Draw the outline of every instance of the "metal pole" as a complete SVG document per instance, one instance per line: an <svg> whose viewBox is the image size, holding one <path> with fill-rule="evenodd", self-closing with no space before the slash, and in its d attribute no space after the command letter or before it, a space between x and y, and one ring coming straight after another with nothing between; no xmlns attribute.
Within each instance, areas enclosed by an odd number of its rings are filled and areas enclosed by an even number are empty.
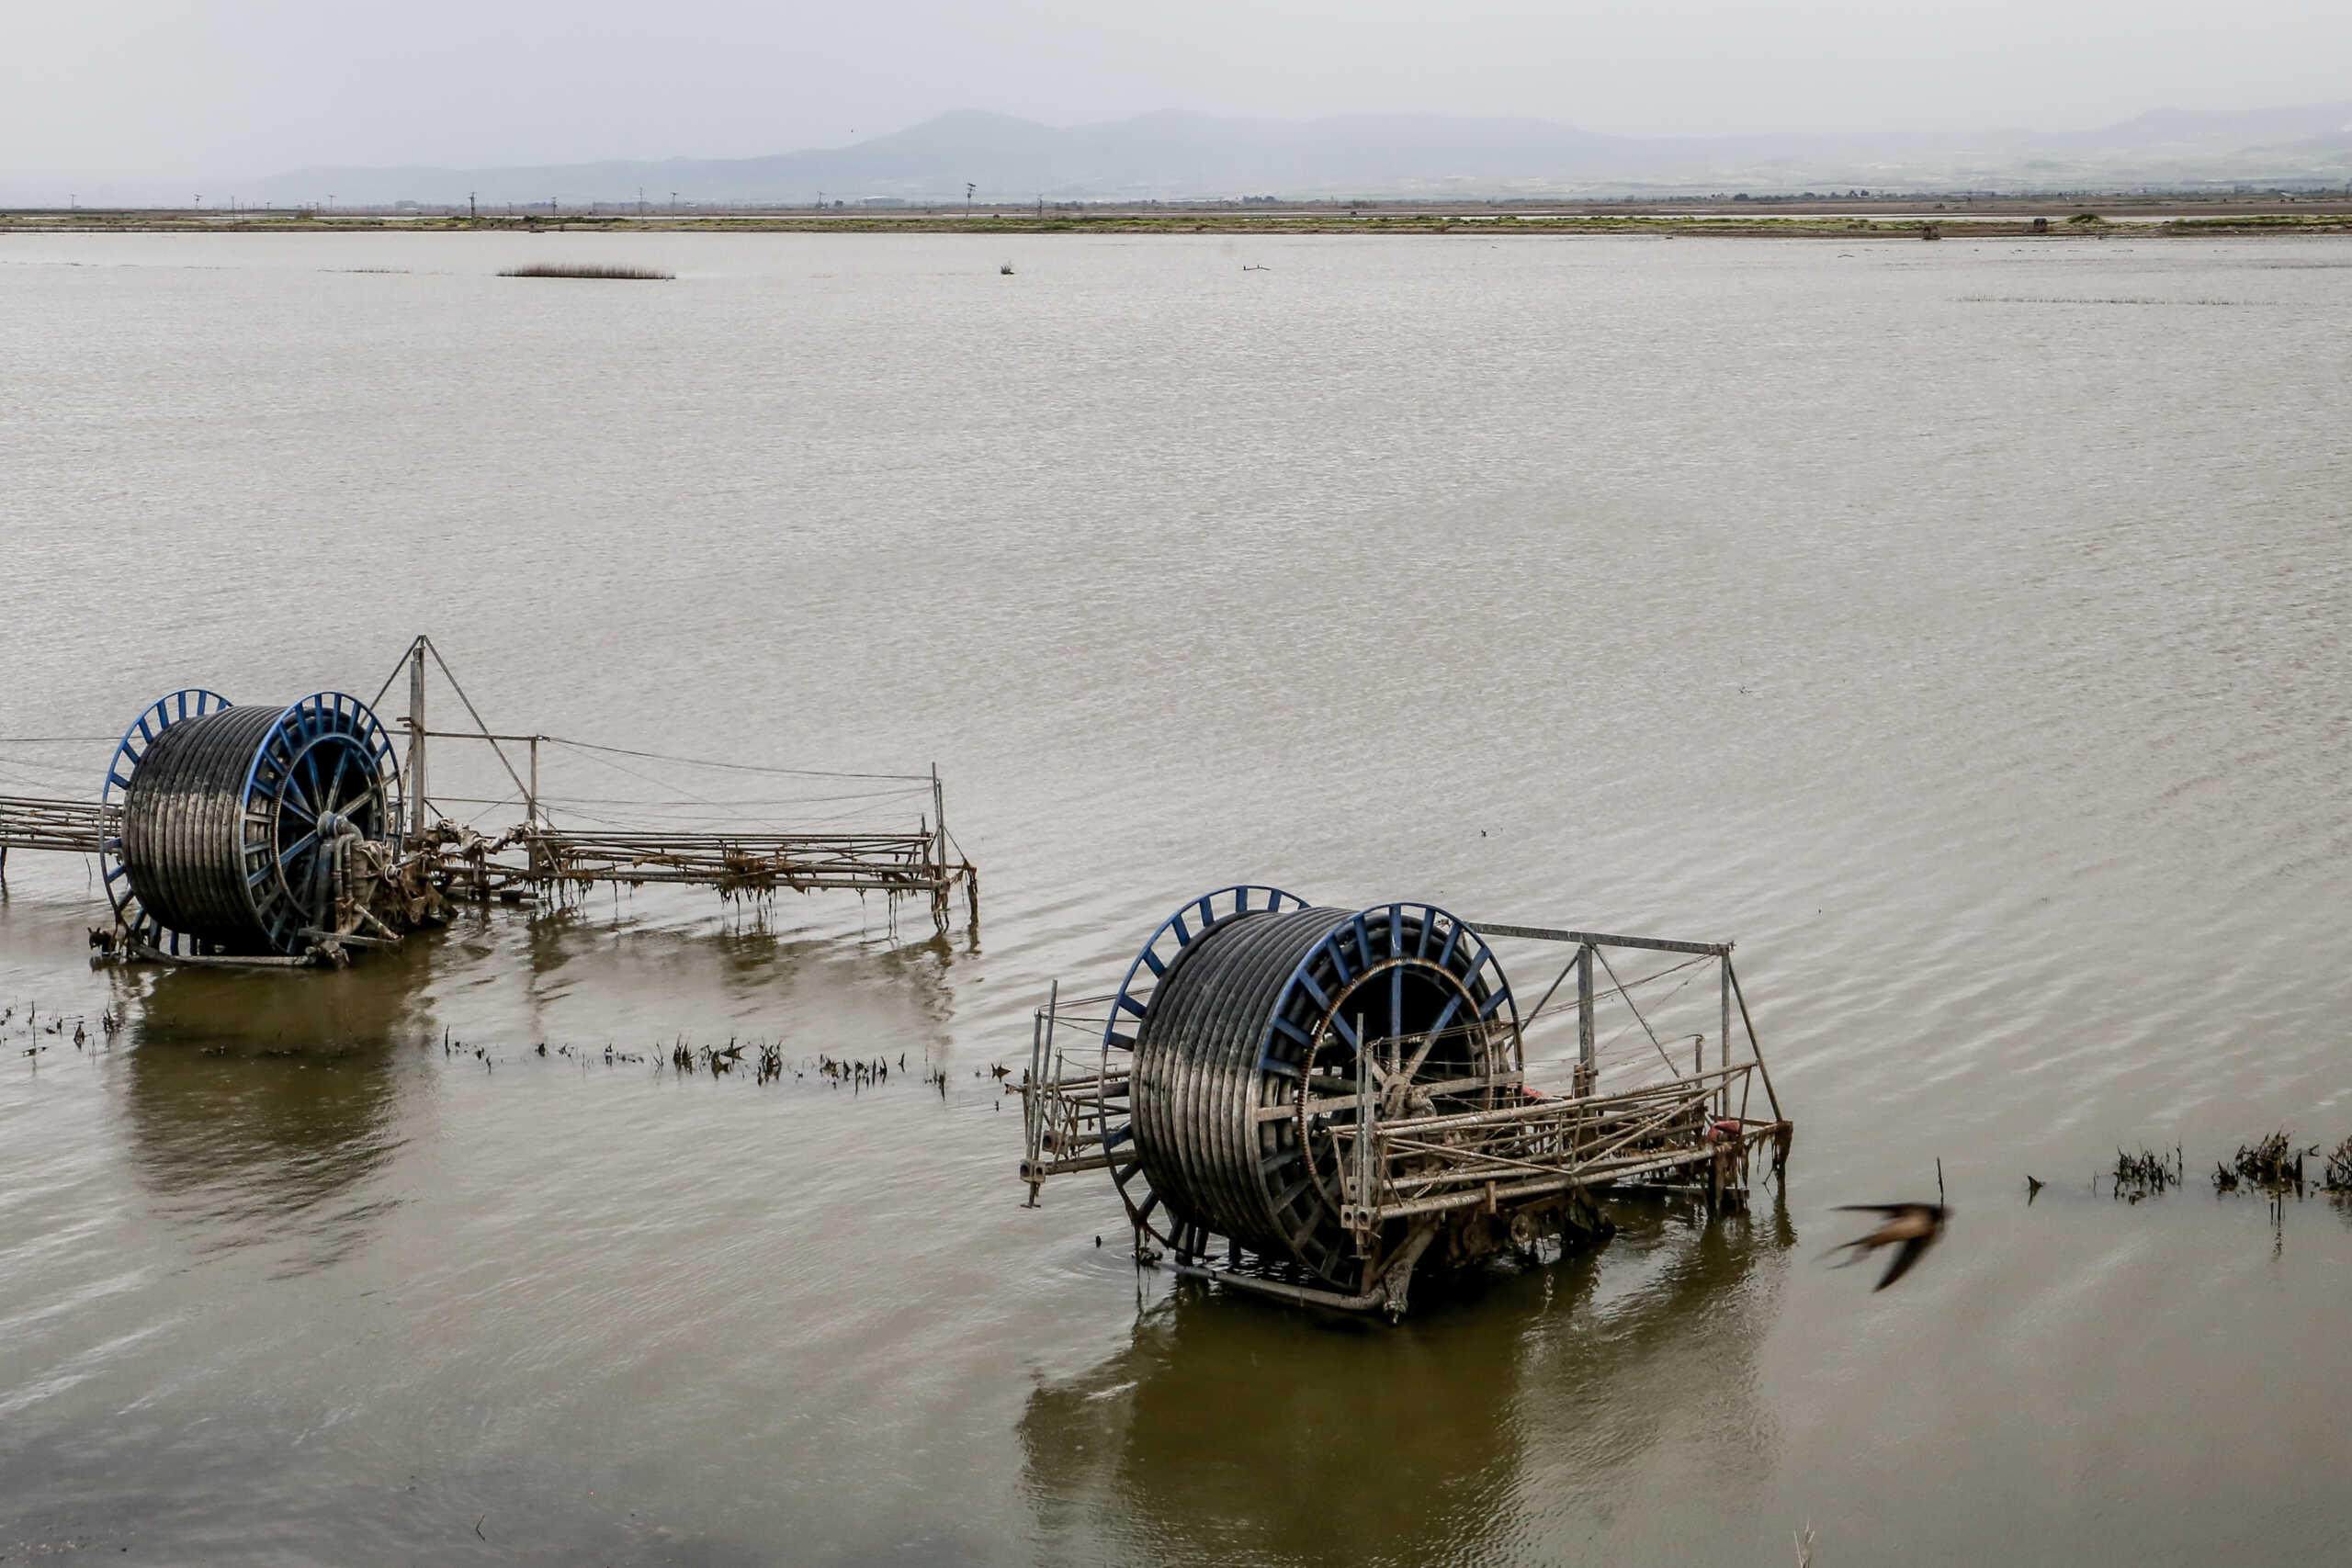
<svg viewBox="0 0 2352 1568"><path fill-rule="evenodd" d="M933 817L938 837L938 859L943 869L947 863L948 853L947 835L944 814L944 791L936 763L931 763L931 780L934 808Z"/></svg>
<svg viewBox="0 0 2352 1568"><path fill-rule="evenodd" d="M538 751L540 737L535 734L529 738L528 784L526 796L526 864L531 874L536 878L542 873L541 848L537 832L539 819L537 805L538 795Z"/></svg>
<svg viewBox="0 0 2352 1568"><path fill-rule="evenodd" d="M1761 1077L1772 1108L1775 1121L1786 1121L1785 1115L1781 1107L1768 1070L1763 1062L1752 1019L1735 972L1730 976L1733 996L1737 1004L1750 1050L1755 1060L1758 1073Z"/></svg>
<svg viewBox="0 0 2352 1568"><path fill-rule="evenodd" d="M1728 1068L1730 1065L1730 986L1728 955L1719 961L1720 983L1720 1002L1719 1066L1726 1072L1718 1094L1718 1118L1729 1115L1728 1085Z"/></svg>
<svg viewBox="0 0 2352 1568"><path fill-rule="evenodd" d="M1372 1090L1372 1063L1369 1041L1365 1035L1363 1016L1359 1014L1356 1021L1356 1041L1358 1051L1358 1119L1356 1132L1356 1203L1361 1225L1371 1204L1372 1137L1374 1105Z"/></svg>
<svg viewBox="0 0 2352 1568"><path fill-rule="evenodd" d="M1576 1074L1575 1092L1579 1098L1591 1096L1597 1086L1597 1058L1595 1040L1592 964L1593 949L1589 943L1580 944L1577 963L1578 1021L1578 1063Z"/></svg>
<svg viewBox="0 0 2352 1568"><path fill-rule="evenodd" d="M931 766L931 778L937 846L933 903L934 926L937 932L944 934L949 927L949 901L948 841L944 815L944 792L937 767L934 761Z"/></svg>
<svg viewBox="0 0 2352 1568"><path fill-rule="evenodd" d="M411 816L409 828L412 848L422 842L427 828L426 773L425 641L421 634L411 646L409 719L410 737L408 762Z"/></svg>

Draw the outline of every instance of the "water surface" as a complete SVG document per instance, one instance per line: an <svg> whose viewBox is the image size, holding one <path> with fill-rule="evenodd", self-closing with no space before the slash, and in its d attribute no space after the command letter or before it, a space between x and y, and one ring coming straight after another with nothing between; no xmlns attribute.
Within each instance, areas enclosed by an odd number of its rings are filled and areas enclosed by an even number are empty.
<svg viewBox="0 0 2352 1568"><path fill-rule="evenodd" d="M2277 1562L2343 1550L2352 1229L2335 1207L2177 1195L2130 1207L2088 1190L2119 1145L2181 1145L2192 1170L2281 1123L2313 1142L2352 1134L2346 502L2352 250L2333 241L1865 243L1464 236L1417 239L658 236L51 236L0 247L1 736L96 737L182 684L256 701L379 685L413 632L431 631L494 725L768 766L945 773L951 827L985 870L978 936L843 897L747 908L649 892L542 917L496 910L340 976L91 972L85 933L104 913L85 866L17 853L1 908L0 1556L63 1546L175 1562L1778 1562L1810 1521L1824 1562ZM1472 917L1732 940L1798 1141L1787 1193L1741 1223L1638 1209L1602 1255L1430 1294L1401 1329L1318 1322L1134 1271L1109 1183L1083 1178L1020 1207L1017 1120L981 1069L1022 1055L1047 979L1100 990L1170 908L1240 877L1335 902L1426 896ZM583 821L681 788L763 819L914 819L928 792L548 751L547 789ZM1940 1155L1960 1214L1951 1239L1895 1291L1820 1265L1845 1202L1924 1194ZM678 1077L622 1055L736 1036L908 1064L874 1090ZM6 792L87 793L107 744L0 745ZM667 285L499 280L518 259L667 265ZM26 1008L88 1020L88 1046L26 1031ZM435 777L489 800L505 787L480 759Z"/></svg>

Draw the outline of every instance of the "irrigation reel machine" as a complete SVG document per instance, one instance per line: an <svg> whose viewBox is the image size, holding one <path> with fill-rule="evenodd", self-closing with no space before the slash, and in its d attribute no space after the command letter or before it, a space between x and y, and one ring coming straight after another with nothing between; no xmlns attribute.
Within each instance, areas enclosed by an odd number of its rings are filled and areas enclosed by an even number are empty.
<svg viewBox="0 0 2352 1568"><path fill-rule="evenodd" d="M734 901L841 890L885 896L894 932L899 899L922 900L940 938L948 932L952 894L961 886L977 930L978 873L946 830L940 773L842 773L731 759L676 757L542 734L493 734L428 637L415 637L384 686L408 674L408 713L389 724L357 696L324 690L288 704L236 705L213 689L188 687L153 702L120 736L97 799L0 795L0 876L14 848L97 856L115 923L91 934L101 956L183 964L292 966L347 964L356 950L390 945L419 926L445 921L457 902L563 905L596 886L695 886ZM541 746L582 755L846 783L871 819L863 827L790 830L735 815L735 808L777 802L714 800L699 793L617 802L650 817L642 826L586 810L540 793ZM495 756L497 800L425 793L427 740L481 742ZM460 702L471 728L430 729L425 713L428 660ZM485 816L503 812L507 827L475 829ZM486 807L460 821L442 806ZM619 770L659 785L639 762Z"/></svg>
<svg viewBox="0 0 2352 1568"><path fill-rule="evenodd" d="M1033 1207L1046 1179L1096 1168L1110 1172L1144 1264L1171 1254L1179 1272L1291 1303L1401 1316L1418 1267L1462 1267L1506 1250L1532 1258L1548 1240L1577 1248L1611 1233L1592 1197L1609 1188L1685 1192L1723 1209L1744 1206L1752 1156L1763 1151L1777 1172L1792 1136L1759 1054L1727 944L1470 922L1426 902L1320 908L1279 887L1238 885L1193 899L1159 926L1111 995L1065 1002L1057 987L1035 1017L1030 1063L1019 1084L1027 1150L1018 1171ZM1526 1032L1573 978L1577 1041L1565 1084L1531 1083ZM1525 1021L1492 942L1500 939L1573 950ZM1679 975L1677 994L1705 976L1717 981L1702 1032L1662 1036L1635 994ZM1595 1034L1603 1010L1642 1030L1624 1053L1603 1052ZM1664 969L1623 982L1608 954L1629 951L1664 961Z"/></svg>
<svg viewBox="0 0 2352 1568"><path fill-rule="evenodd" d="M126 730L108 765L102 799L100 857L117 927L93 934L96 946L135 958L289 964L348 962L348 949L395 942L408 928L443 911L438 894L414 878L403 887L402 780L393 744L368 704L345 694L322 691L288 705L236 705L209 689L188 688L157 700Z"/></svg>

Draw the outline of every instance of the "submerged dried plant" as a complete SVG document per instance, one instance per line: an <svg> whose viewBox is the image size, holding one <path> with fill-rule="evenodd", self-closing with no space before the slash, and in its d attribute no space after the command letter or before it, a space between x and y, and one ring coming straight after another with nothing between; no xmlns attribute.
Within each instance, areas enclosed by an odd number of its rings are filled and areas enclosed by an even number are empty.
<svg viewBox="0 0 2352 1568"><path fill-rule="evenodd" d="M2297 1145L2282 1129L2251 1145L2240 1145L2228 1173L2274 1192L2289 1187L2301 1189L2304 1182L2303 1162L2306 1156L2318 1154L2316 1145L2307 1149ZM2217 1171L2216 1186L2224 1190L2236 1184L2223 1181Z"/></svg>
<svg viewBox="0 0 2352 1568"><path fill-rule="evenodd" d="M2112 1178L2112 1196L2135 1203L2145 1197L2158 1195L2181 1180L2186 1168L2181 1151L2177 1148L2170 1158L2143 1147L2137 1155L2127 1155L2119 1149Z"/></svg>

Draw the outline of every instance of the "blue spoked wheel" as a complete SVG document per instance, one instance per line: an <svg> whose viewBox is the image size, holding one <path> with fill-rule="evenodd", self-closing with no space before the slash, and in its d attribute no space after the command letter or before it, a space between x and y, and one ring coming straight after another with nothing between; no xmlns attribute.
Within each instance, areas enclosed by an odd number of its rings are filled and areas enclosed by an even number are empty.
<svg viewBox="0 0 2352 1568"><path fill-rule="evenodd" d="M396 841L402 801L392 743L366 704L345 694L318 693L279 709L213 703L182 715L168 697L169 722L119 752L107 786L121 793L122 823L109 857L109 891L131 939L167 953L300 954L312 946L314 931L334 929L334 861L337 839Z"/></svg>
<svg viewBox="0 0 2352 1568"><path fill-rule="evenodd" d="M1396 903L1356 911L1330 929L1298 962L1274 1005L1259 1043L1258 1070L1267 1089L1260 1102L1288 1100L1297 1135L1276 1145L1295 1157L1261 1159L1260 1191L1291 1255L1328 1281L1361 1286L1333 1219L1345 1201L1339 1168L1349 1145L1336 1132L1356 1124L1361 1028L1377 1120L1489 1110L1524 1074L1515 998L1493 951L1465 921L1430 904Z"/></svg>
<svg viewBox="0 0 2352 1568"><path fill-rule="evenodd" d="M393 745L366 703L343 693L318 693L287 706L254 756L246 780L243 857L254 904L277 952L292 953L308 945L299 935L304 928L324 925L332 914L333 840L338 831L355 830L362 840L395 840L401 818L401 785Z"/></svg>

